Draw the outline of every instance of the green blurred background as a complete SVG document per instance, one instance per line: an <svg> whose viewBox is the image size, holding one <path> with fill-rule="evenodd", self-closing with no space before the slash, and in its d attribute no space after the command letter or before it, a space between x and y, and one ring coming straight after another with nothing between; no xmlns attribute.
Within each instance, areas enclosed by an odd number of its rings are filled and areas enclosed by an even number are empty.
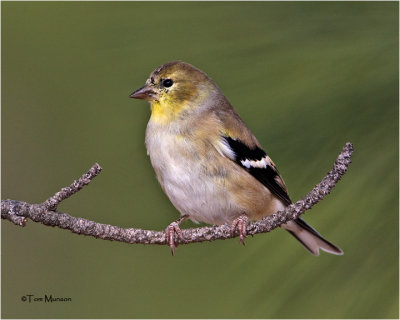
<svg viewBox="0 0 400 320"><path fill-rule="evenodd" d="M285 232L280 230L248 239L246 247L239 245L237 239L181 246L173 258L167 247L134 245L99 240L30 222L24 229L2 220L2 317L11 318L370 318L398 318L398 191L398 2L281 2L199 2L195 3L177 2L2 2L2 197L36 203L42 201L77 178L96 161L105 169L91 185L63 203L59 209L72 215L114 225L162 230L179 215L158 186L144 146L144 133L150 109L145 102L129 99L127 95L142 85L154 68L168 61L178 59L191 63L208 73L217 83L277 164L295 201L304 196L327 173L346 140L354 143L355 151L350 169L332 194L305 215L306 220L346 252L340 257L324 254L315 259ZM21 295L72 297L69 303L22 303ZM194 227L193 223L185 222L182 227Z"/></svg>

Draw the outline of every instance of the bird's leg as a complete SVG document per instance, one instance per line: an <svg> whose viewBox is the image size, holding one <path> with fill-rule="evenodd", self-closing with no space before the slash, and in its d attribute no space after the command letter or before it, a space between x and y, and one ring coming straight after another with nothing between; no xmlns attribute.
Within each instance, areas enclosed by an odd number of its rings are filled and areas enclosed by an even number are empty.
<svg viewBox="0 0 400 320"><path fill-rule="evenodd" d="M175 233L177 234L180 239L180 240L184 241L184 240L181 229L180 230L179 224L190 216L188 215L183 215L183 216L170 224L166 229L165 232L166 240L168 245L170 246L172 255L174 255L174 251L176 247L175 245L174 238Z"/></svg>
<svg viewBox="0 0 400 320"><path fill-rule="evenodd" d="M242 214L242 215L235 219L233 221L231 225L231 235L234 236L235 234L236 228L238 229L240 240L238 241L244 245L245 245L245 241L244 240L247 236L246 228L247 228L248 217L246 215Z"/></svg>

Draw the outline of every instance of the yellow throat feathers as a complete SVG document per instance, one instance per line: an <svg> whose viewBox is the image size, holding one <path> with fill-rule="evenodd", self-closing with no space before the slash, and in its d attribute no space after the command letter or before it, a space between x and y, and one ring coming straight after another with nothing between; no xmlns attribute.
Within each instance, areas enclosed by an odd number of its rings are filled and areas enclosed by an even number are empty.
<svg viewBox="0 0 400 320"><path fill-rule="evenodd" d="M205 100L210 94L209 88L203 86L199 86L196 82L188 81L177 83L178 87L173 90L169 90L161 93L158 100L152 101L151 106L151 120L159 123L166 124L176 119L186 111L194 110L199 107L201 107Z"/></svg>

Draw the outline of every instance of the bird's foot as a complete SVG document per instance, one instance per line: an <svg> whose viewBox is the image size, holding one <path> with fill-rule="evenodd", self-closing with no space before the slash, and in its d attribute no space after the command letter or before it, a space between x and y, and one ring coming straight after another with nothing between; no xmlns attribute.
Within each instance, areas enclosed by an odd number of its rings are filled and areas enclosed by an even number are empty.
<svg viewBox="0 0 400 320"><path fill-rule="evenodd" d="M235 234L236 228L238 229L240 240L238 241L244 245L245 245L245 241L244 240L247 236L246 227L247 229L248 218L246 215L242 215L235 219L234 219L231 225L231 232L232 238Z"/></svg>
<svg viewBox="0 0 400 320"><path fill-rule="evenodd" d="M184 215L179 219L173 222L166 228L165 233L167 243L170 247L172 255L174 255L175 248L177 247L175 244L174 238L175 234L176 233L181 241L184 241L183 235L181 230L179 226L181 222L188 218L188 215Z"/></svg>

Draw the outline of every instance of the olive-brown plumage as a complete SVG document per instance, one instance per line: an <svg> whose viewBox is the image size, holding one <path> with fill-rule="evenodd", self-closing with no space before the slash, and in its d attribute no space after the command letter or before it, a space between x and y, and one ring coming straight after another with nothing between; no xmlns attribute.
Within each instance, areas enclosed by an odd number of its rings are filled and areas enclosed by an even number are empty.
<svg viewBox="0 0 400 320"><path fill-rule="evenodd" d="M131 97L149 101L152 113L146 130L146 147L161 187L181 214L181 219L171 224L166 231L170 247L174 249L174 232L181 236L179 223L186 218L211 224L231 223L233 231L237 228L243 243L246 235L246 224L248 219L256 220L284 209L291 202L284 182L271 158L265 153L258 141L231 105L213 80L200 70L189 64L179 61L173 61L163 65L152 72L143 87L132 93ZM300 218L282 225L294 236L314 255L318 255L320 249L333 254L342 254L341 250L324 239Z"/></svg>

